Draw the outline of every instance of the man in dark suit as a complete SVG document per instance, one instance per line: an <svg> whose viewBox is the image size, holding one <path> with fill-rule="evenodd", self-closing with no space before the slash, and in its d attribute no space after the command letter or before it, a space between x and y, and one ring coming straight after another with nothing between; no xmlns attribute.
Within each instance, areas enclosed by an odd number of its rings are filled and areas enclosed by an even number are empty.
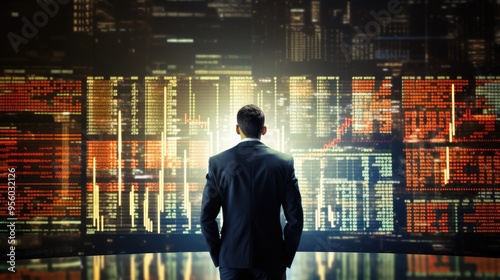
<svg viewBox="0 0 500 280"><path fill-rule="evenodd" d="M214 156L209 159L209 169L203 194L201 214L201 229L208 245L211 257L216 267L219 267L221 279L286 279L285 269L291 265L300 241L303 227L303 212L298 184L294 171L293 158L270 148L260 142L261 135L265 135L268 129L264 125L264 113L256 105L247 105L238 110L236 131L241 137L242 141L234 147ZM223 212L221 234L216 219L221 207ZM282 206L286 221L285 228L281 227L280 210Z"/></svg>

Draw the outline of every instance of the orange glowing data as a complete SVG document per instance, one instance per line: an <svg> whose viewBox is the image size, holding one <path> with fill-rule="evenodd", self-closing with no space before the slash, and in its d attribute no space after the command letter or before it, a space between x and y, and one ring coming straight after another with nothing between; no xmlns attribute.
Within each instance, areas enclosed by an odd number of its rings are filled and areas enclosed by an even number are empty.
<svg viewBox="0 0 500 280"><path fill-rule="evenodd" d="M44 232L48 233L65 232L73 232L78 233L81 222L81 150L81 136L82 82L77 80L62 80L49 77L1 77L0 82L0 112L4 114L1 121L0 158L0 167L4 170L11 168L15 169L16 183L15 212L17 214L18 232ZM0 206L0 211L6 213L7 202ZM30 226L35 221L37 226Z"/></svg>

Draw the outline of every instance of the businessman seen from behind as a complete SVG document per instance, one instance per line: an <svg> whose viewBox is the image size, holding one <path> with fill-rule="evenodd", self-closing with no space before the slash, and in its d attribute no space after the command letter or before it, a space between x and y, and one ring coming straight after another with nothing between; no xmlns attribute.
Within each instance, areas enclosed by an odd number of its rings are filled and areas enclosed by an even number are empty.
<svg viewBox="0 0 500 280"><path fill-rule="evenodd" d="M260 141L261 135L265 135L267 131L264 114L256 105L246 105L238 111L237 118L236 133L240 135L242 141L236 146L210 158L206 184L203 194L201 214L201 228L215 266L219 268L221 279L286 279L285 269L291 265L299 244L303 227L303 212L297 178L295 176L293 158L268 147ZM222 226L220 234L216 219L222 206ZM280 210L282 206L286 221L284 228L281 227Z"/></svg>

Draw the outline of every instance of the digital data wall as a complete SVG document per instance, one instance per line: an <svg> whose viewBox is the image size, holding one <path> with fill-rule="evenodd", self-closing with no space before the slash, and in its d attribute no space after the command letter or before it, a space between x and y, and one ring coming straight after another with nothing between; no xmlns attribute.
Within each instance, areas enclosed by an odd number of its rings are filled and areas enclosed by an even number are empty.
<svg viewBox="0 0 500 280"><path fill-rule="evenodd" d="M429 245L436 240L445 240L464 235L481 236L497 236L500 231L500 137L499 130L500 108L500 77L401 76L397 77L353 76L350 80L334 76L296 76L257 78L249 76L199 76L87 77L83 80L57 77L4 77L0 78L0 163L3 172L15 168L15 206L0 205L0 211L4 217L16 220L16 232L21 236L72 236L91 247L95 236L182 236L201 237L199 220L202 194L209 157L237 144L240 138L235 132L237 110L247 103L254 103L265 111L268 133L261 139L266 145L293 156L304 209L304 244L316 234L327 234L326 245L334 238L385 238L389 240L419 242ZM311 249L336 249L315 243Z"/></svg>

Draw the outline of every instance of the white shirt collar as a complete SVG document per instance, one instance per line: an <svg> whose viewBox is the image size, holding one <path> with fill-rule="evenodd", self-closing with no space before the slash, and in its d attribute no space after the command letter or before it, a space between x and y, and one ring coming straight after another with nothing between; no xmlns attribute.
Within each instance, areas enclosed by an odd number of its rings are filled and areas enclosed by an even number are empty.
<svg viewBox="0 0 500 280"><path fill-rule="evenodd" d="M256 141L261 142L261 140L257 138L245 138L241 140L241 142L252 141Z"/></svg>

